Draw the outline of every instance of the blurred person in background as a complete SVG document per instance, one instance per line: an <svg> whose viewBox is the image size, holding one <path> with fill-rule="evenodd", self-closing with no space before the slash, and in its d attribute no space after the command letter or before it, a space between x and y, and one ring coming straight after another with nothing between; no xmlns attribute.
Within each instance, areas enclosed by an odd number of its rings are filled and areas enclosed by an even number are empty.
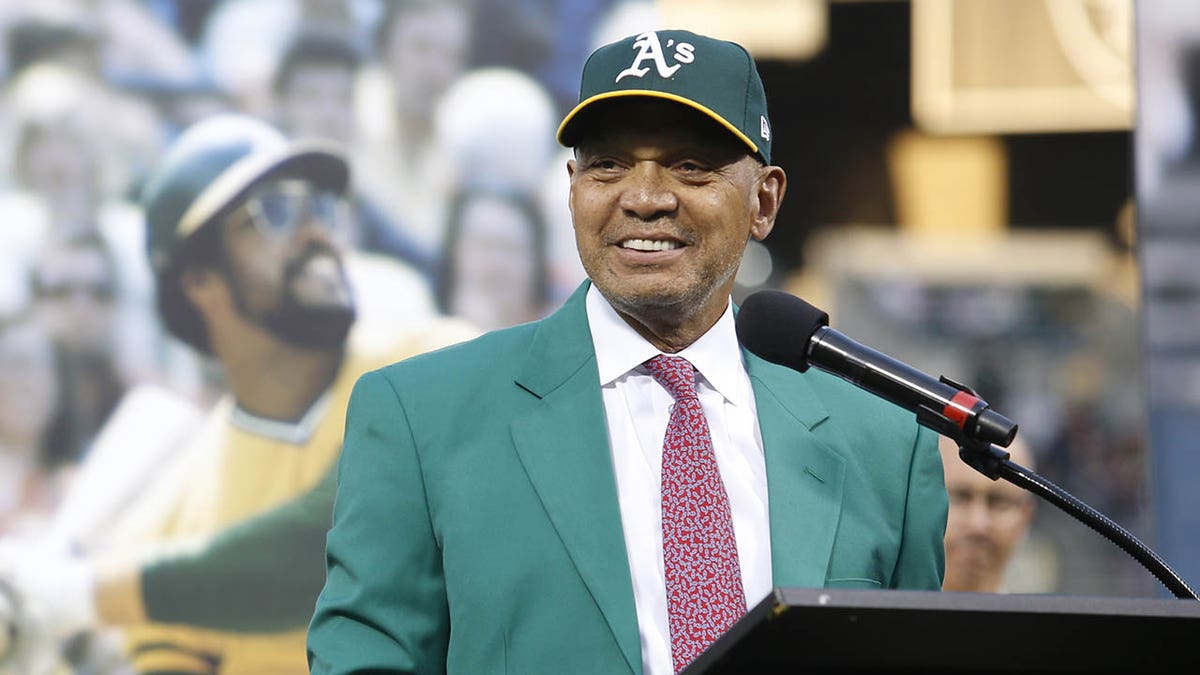
<svg viewBox="0 0 1200 675"><path fill-rule="evenodd" d="M307 137L322 138L346 145L354 144L356 135L354 107L355 83L361 57L350 37L338 31L332 31L319 25L306 25L295 33L282 50L272 81L277 120L281 129L293 137L302 138Z"/></svg>
<svg viewBox="0 0 1200 675"><path fill-rule="evenodd" d="M42 250L72 238L99 236L115 260L115 300L118 360L122 378L130 382L162 381L173 376L167 363L166 337L154 321L152 305L153 282L145 251L141 212L128 193L139 182L135 177L149 161L141 153L155 147L161 128L152 114L126 116L126 106L115 104L102 85L66 68L49 63L26 66L17 79L8 83L2 96L6 115L0 128L0 145L3 149L5 188L0 194L0 216L7 224L0 236L3 247L21 250L13 262L30 270ZM139 141L122 137L120 130L126 122L139 125ZM194 369L194 363L182 363L181 371Z"/></svg>
<svg viewBox="0 0 1200 675"><path fill-rule="evenodd" d="M58 502L65 480L64 463L53 461L49 440L50 423L58 404L59 393L55 357L50 337L33 312L26 310L0 319L0 458L0 534L27 536L34 534L42 527Z"/></svg>
<svg viewBox="0 0 1200 675"><path fill-rule="evenodd" d="M376 26L374 45L377 64L365 74L364 134L353 162L361 176L360 185L387 212L390 219L430 257L439 247L445 204L452 186L450 159L439 145L435 133L435 112L441 99L466 69L470 42L473 36L470 10L464 0L395 0L384 4L384 11Z"/></svg>
<svg viewBox="0 0 1200 675"><path fill-rule="evenodd" d="M43 120L50 111L82 113L94 120L102 120L103 129L85 128L88 143L99 150L101 189L105 196L133 195L150 162L161 153L164 142L153 107L126 88L148 81L180 81L195 76L192 56L167 27L129 0L94 0L90 3L71 0L48 0L40 3L25 2L0 20L7 72L5 102L18 118L27 117L31 106L41 108ZM38 71L58 73L56 81Z"/></svg>
<svg viewBox="0 0 1200 675"><path fill-rule="evenodd" d="M63 238L98 229L99 210L105 198L102 173L103 151L95 139L96 130L84 110L66 110L66 101L58 110L59 101L50 100L56 96L80 97L74 102L84 103L88 93L83 89L87 85L67 72L47 67L36 72L30 70L18 84L21 93L44 98L40 100L18 100L13 116L10 188L28 197L42 212L44 220L40 227L45 236Z"/></svg>
<svg viewBox="0 0 1200 675"><path fill-rule="evenodd" d="M512 68L482 68L466 73L446 92L436 112L437 143L449 159L452 191L448 199L439 258L438 302L444 311L468 313L472 320L496 328L537 318L550 303L562 300L582 279L582 268L575 250L571 223L555 221L556 231L549 227L540 197L552 160L558 156L552 142L556 121L553 102L545 89L527 74ZM551 244L561 238L571 239L569 250L563 254L580 273L567 288L550 287L550 279L560 258L550 258ZM511 269L503 270L505 253L485 250L489 244L473 241L474 235L464 236L460 230L486 228L479 233L506 250L523 240L531 247L511 254ZM479 210L488 210L502 220L490 226L479 221ZM563 182L562 163L554 166L556 179ZM513 282L517 287L503 288Z"/></svg>
<svg viewBox="0 0 1200 675"><path fill-rule="evenodd" d="M540 212L531 198L525 195L481 190L467 190L455 195L450 204L436 294L440 310L462 318L483 330L491 330L534 320L545 315L549 306L549 290L546 228Z"/></svg>
<svg viewBox="0 0 1200 675"><path fill-rule="evenodd" d="M352 148L357 142L358 136L355 112L355 89L361 57L353 41L342 31L332 31L319 26L310 26L299 31L288 43L281 56L272 82L279 126L288 135L295 138L324 138ZM431 262L426 253L405 235L405 230L389 220L385 212L371 198L356 187L350 193L351 217L348 227L349 244L356 249L390 256L410 266L427 278L431 278Z"/></svg>
<svg viewBox="0 0 1200 675"><path fill-rule="evenodd" d="M511 67L530 74L548 91L555 102L557 116L562 117L574 106L578 90L578 76L587 57L593 48L611 40L594 41L594 33L597 25L612 13L621 0L473 0L475 25L488 27L486 31L480 31L472 43L471 67ZM652 27L647 25L615 35L613 39ZM647 0L641 0L643 4L652 4Z"/></svg>
<svg viewBox="0 0 1200 675"><path fill-rule="evenodd" d="M230 391L181 450L167 472L149 478L125 517L142 525L142 535L126 543L154 546L185 538L203 538L308 491L328 473L340 450L346 398L356 377L367 369L475 334L460 322L431 322L423 315L408 317L407 331L391 332L390 349L376 352L365 346L379 343L357 339L358 306L339 232L350 169L334 146L319 142L288 142L280 132L251 117L227 115L203 121L180 136L148 185L145 198L150 255L156 272L159 314L172 335L221 362ZM255 635L148 622L145 607L154 602L133 591L119 613L137 618L125 630L129 656L137 672L306 673L302 630ZM87 564L68 560L54 565L36 551L8 565L14 586L30 597L50 597L60 585L75 589L75 603L91 592L93 577ZM76 619L54 629L61 638L81 629L80 614L59 614ZM319 561L323 549L316 545L304 552ZM209 606L192 608L201 613L221 610Z"/></svg>
<svg viewBox="0 0 1200 675"><path fill-rule="evenodd" d="M6 64L12 73L31 62L54 59L111 81L148 78L171 79L189 76L194 66L192 56L180 36L141 0L17 0L0 11L0 26L12 25L15 29L0 37L0 47L7 55Z"/></svg>
<svg viewBox="0 0 1200 675"><path fill-rule="evenodd" d="M945 537L946 567L942 590L996 593L1007 591L1006 576L1016 553L1029 532L1034 513L1034 495L1005 480L992 480L969 465L958 456L958 446L947 437L939 436L939 444L949 500L949 511ZM1007 449L1012 462L1031 470L1035 470L1032 453L1026 443L1018 436Z"/></svg>
<svg viewBox="0 0 1200 675"><path fill-rule="evenodd" d="M49 243L33 264L31 290L39 316L48 328L58 358L61 401L51 431L53 451L64 461L77 462L85 455L93 439L118 403L128 387L117 359L117 275L114 258L99 233L92 232Z"/></svg>
<svg viewBox="0 0 1200 675"><path fill-rule="evenodd" d="M5 71L9 80L18 77L24 69L32 65L52 63L92 78L102 77L102 29L82 11L82 7L74 3L50 1L45 3L22 2L10 4L0 18L0 38L2 42Z"/></svg>

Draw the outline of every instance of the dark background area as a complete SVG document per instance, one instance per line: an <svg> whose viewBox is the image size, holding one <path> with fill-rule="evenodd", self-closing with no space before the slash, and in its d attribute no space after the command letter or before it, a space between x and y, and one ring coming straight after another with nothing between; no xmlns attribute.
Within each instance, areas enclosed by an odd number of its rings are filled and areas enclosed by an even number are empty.
<svg viewBox="0 0 1200 675"><path fill-rule="evenodd" d="M896 222L885 156L887 142L894 133L913 126L910 104L911 62L911 9L907 2L855 2L830 5L828 41L823 51L807 62L758 60L776 136L773 160L788 172L788 196L777 226L766 243L779 265L795 269L803 265L803 246L808 236L819 228L850 224L886 225ZM1001 138L1008 152L1009 187L1008 210L1012 226L1020 228L1089 228L1114 236L1117 211L1133 193L1131 132L1126 131L1006 135Z"/></svg>

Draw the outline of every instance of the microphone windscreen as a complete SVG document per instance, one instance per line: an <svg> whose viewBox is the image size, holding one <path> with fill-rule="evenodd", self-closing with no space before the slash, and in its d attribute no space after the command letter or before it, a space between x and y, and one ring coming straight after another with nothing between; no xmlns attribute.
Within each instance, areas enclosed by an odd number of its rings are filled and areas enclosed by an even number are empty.
<svg viewBox="0 0 1200 675"><path fill-rule="evenodd" d="M803 372L808 368L807 355L809 340L817 329L828 324L828 314L799 298L785 292L774 290L763 290L751 294L741 303L735 322L738 339L750 351L765 360Z"/></svg>

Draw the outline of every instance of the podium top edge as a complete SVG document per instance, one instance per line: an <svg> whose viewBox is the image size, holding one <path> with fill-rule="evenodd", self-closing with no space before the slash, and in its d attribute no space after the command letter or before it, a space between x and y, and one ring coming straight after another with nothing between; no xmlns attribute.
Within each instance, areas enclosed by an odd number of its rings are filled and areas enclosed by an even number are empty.
<svg viewBox="0 0 1200 675"><path fill-rule="evenodd" d="M926 591L807 588L777 588L760 603L769 613L779 613L791 607L854 609L896 609L942 611L969 611L1015 613L1055 613L1085 615L1110 615L1200 619L1200 602L1188 599L1166 599L1150 598L1032 594L1004 594Z"/></svg>

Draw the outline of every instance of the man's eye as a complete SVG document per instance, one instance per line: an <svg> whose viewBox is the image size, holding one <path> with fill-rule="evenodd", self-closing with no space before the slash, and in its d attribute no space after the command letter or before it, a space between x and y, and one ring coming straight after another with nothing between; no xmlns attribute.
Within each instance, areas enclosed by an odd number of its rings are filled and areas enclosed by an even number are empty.
<svg viewBox="0 0 1200 675"><path fill-rule="evenodd" d="M677 165L680 170L686 173L697 173L707 171L707 167L700 163L695 161L683 161Z"/></svg>
<svg viewBox="0 0 1200 675"><path fill-rule="evenodd" d="M602 158L594 160L591 164L592 168L603 170L612 170L618 168L618 164L614 159Z"/></svg>

